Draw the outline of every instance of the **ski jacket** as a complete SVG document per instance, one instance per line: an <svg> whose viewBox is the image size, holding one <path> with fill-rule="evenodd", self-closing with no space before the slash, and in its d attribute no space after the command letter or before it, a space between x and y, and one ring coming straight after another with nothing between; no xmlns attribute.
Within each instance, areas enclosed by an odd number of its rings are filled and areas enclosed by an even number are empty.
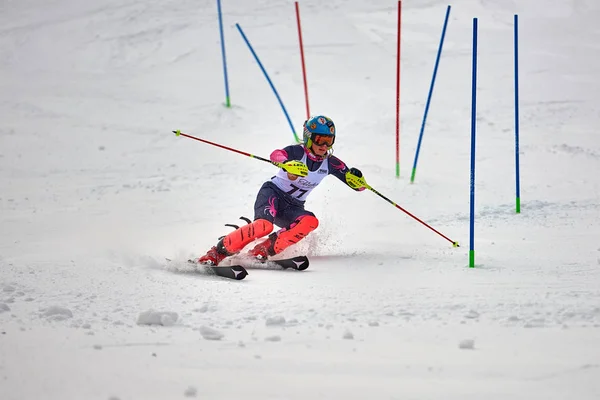
<svg viewBox="0 0 600 400"><path fill-rule="evenodd" d="M347 185L345 176L349 169L343 161L336 157L331 155L323 158L315 156L303 145L293 145L273 151L270 156L271 161L283 163L292 160L297 160L306 164L310 173L305 177L297 177L292 180L285 170L280 169L276 175L271 178L271 181L281 190L289 195L296 200L303 203L315 187L318 186L325 177L331 174Z"/></svg>

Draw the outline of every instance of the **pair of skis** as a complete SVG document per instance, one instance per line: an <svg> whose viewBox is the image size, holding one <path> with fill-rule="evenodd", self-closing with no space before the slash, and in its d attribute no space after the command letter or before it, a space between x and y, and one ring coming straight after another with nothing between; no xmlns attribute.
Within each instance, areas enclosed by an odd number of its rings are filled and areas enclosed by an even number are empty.
<svg viewBox="0 0 600 400"><path fill-rule="evenodd" d="M309 259L305 256L292 257L294 258L260 261L258 260L248 263L248 266L277 266L283 269L294 269L300 271L307 269L309 265ZM248 274L246 268L242 264L225 266L199 263L195 260L188 260L189 263L203 266L213 271L216 275L227 278L237 280L243 280Z"/></svg>

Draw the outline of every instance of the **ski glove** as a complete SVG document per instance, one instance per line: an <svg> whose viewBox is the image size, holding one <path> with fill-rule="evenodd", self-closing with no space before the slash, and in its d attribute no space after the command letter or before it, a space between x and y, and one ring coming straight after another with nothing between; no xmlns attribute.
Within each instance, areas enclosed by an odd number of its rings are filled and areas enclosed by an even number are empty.
<svg viewBox="0 0 600 400"><path fill-rule="evenodd" d="M281 166L285 171L291 174L299 176L304 177L308 175L308 169L307 165L300 161L296 160L285 161Z"/></svg>
<svg viewBox="0 0 600 400"><path fill-rule="evenodd" d="M359 169L353 167L347 172L345 177L348 185L352 188L357 191L361 191L365 190L367 185L362 173Z"/></svg>
<svg viewBox="0 0 600 400"><path fill-rule="evenodd" d="M349 171L351 174L356 176L360 178L364 175L362 173L358 168L352 167Z"/></svg>

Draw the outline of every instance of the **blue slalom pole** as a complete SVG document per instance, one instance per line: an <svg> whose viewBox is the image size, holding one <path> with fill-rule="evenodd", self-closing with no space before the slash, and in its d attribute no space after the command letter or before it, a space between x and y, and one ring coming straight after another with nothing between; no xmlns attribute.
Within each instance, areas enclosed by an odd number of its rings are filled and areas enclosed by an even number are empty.
<svg viewBox="0 0 600 400"><path fill-rule="evenodd" d="M245 42L248 46L255 59L262 71L265 76L279 103L286 117L294 136L297 143L300 143L300 140L296 134L294 127L285 107L278 93L273 84L266 71L250 43L239 24L235 23L237 28Z"/></svg>
<svg viewBox="0 0 600 400"><path fill-rule="evenodd" d="M519 140L519 91L518 68L518 15L514 14L514 69L515 83L514 81L515 89L515 152L516 174L516 213L520 213L520 185Z"/></svg>
<svg viewBox="0 0 600 400"><path fill-rule="evenodd" d="M438 50L432 78L426 103L426 105L422 122L417 146L413 167L411 175L411 183L413 183L415 178L417 163L423 136L433 91L435 82L440 59L447 27L448 22L451 8L448 4L440 42Z"/></svg>
<svg viewBox="0 0 600 400"><path fill-rule="evenodd" d="M226 57L225 46L223 28L222 16L221 1L217 0L218 15L220 34L221 47L223 63L224 79L225 83L226 107L231 107L230 99L228 79Z"/></svg>
<svg viewBox="0 0 600 400"><path fill-rule="evenodd" d="M475 165L476 121L476 93L477 71L477 38L478 22L477 18L473 18L473 33L472 86L471 135L471 157L470 186L470 239L469 262L469 267L474 269L474 221L475 191Z"/></svg>

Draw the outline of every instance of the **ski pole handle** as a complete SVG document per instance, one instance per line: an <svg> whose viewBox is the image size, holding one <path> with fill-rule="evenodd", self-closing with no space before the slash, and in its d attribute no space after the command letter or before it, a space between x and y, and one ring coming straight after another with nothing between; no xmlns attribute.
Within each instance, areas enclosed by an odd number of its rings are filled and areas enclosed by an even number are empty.
<svg viewBox="0 0 600 400"><path fill-rule="evenodd" d="M300 161L295 160L291 160L284 163L271 162L275 165L283 169L288 173L302 177L306 177L308 174L308 169L307 165Z"/></svg>

